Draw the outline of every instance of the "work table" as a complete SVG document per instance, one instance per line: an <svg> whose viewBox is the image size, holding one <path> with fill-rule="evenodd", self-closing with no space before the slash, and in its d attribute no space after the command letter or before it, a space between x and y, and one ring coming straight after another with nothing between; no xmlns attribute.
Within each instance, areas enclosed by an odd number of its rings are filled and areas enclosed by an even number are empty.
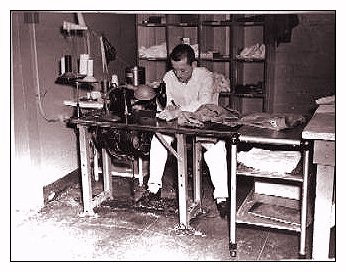
<svg viewBox="0 0 346 272"><path fill-rule="evenodd" d="M317 109L314 115L303 131L302 136L305 139L335 141L335 104L331 105L320 105Z"/></svg>
<svg viewBox="0 0 346 272"><path fill-rule="evenodd" d="M329 105L320 105L310 121L304 129L301 138L314 141L314 146L313 163L317 164L315 205L314 220L313 241L312 256L314 260L327 260L329 256L330 228L334 226L335 206L335 122L335 104Z"/></svg>

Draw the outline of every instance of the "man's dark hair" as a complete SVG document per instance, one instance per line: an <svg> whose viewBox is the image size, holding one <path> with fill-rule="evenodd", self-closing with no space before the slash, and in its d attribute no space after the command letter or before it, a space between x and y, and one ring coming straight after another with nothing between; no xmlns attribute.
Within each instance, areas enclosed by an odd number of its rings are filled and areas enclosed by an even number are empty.
<svg viewBox="0 0 346 272"><path fill-rule="evenodd" d="M195 53L193 49L190 45L186 44L178 44L173 50L170 55L170 60L177 61L179 61L185 58L187 59L187 63L191 66L193 62L196 61L195 57Z"/></svg>

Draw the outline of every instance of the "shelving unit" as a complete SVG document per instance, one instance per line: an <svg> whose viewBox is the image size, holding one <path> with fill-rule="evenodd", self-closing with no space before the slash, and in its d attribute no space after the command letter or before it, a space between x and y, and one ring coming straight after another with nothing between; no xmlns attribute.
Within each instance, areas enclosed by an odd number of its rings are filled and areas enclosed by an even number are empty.
<svg viewBox="0 0 346 272"><path fill-rule="evenodd" d="M182 38L189 38L189 43L195 50L199 65L207 68L211 71L219 73L230 79L230 92L221 93L219 104L224 105L229 105L243 113L257 111L267 111L266 72L267 67L266 58L260 59L238 59L237 55L246 47L250 47L257 43L266 45L265 32L265 15L219 14L137 14L138 65L146 68L146 82L160 81L165 73L169 68L168 55L177 44L182 43ZM151 48L154 55L144 56L141 52L145 49Z"/></svg>
<svg viewBox="0 0 346 272"><path fill-rule="evenodd" d="M255 143L252 139L241 136L240 141L252 145L266 148L274 148L274 150L293 150L301 152L302 165L299 171L295 171L291 174L268 173L246 167L242 164L238 164L236 172L236 177L245 176L254 178L254 186L236 212L235 221L237 223L252 225L269 228L293 231L300 233L300 240L299 253L300 257L305 257L306 253L306 231L312 220L312 206L309 204L312 196L308 193L310 189L311 172L309 168L311 163L310 146L308 142L301 143L297 140L287 144L276 142L271 142L265 138L260 139L263 143ZM231 236L230 245L231 251L231 255L236 255L235 231L235 222L230 230Z"/></svg>
<svg viewBox="0 0 346 272"><path fill-rule="evenodd" d="M233 19L232 31L233 31L232 35L234 38L232 45L232 67L231 71L232 85L232 106L241 109L242 113L248 113L262 111L267 111L266 99L267 94L266 87L266 72L267 66L266 57L267 51L262 58L255 58L251 57L251 53L248 58L240 58L242 51L246 48L253 48L255 44L264 45L266 52L267 50L266 34L265 31L266 25L264 16L256 15L235 15Z"/></svg>

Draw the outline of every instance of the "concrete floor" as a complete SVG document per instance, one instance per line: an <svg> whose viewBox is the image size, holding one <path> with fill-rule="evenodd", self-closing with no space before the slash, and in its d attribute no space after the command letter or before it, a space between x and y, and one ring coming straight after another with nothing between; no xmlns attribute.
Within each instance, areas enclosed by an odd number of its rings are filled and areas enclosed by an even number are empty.
<svg viewBox="0 0 346 272"><path fill-rule="evenodd" d="M297 233L259 228L250 226L238 225L236 234L238 249L236 258L230 258L228 244L229 239L227 219L220 218L212 198L212 187L208 175L204 175L203 182L203 210L208 211L191 222L192 230L183 232L178 229L178 214L174 212L139 211L125 206L104 206L98 210L96 217L81 217L82 207L79 175L77 171L54 183L55 188L46 188L45 197L50 200L39 213L32 214L25 219L15 220L17 215L12 215L11 257L12 261L259 261L296 260L298 256L298 250L299 238ZM128 180L116 178L114 182L114 194L117 199L125 199L130 187ZM251 185L247 180L239 184L238 192L240 196L239 203ZM174 166L166 171L164 182L170 180L175 180L174 173ZM166 194L174 189L174 182L164 188L164 194L169 195L170 201L174 201L174 194ZM94 188L95 193L102 186L102 182L95 182ZM308 259L311 255L311 238L308 238Z"/></svg>

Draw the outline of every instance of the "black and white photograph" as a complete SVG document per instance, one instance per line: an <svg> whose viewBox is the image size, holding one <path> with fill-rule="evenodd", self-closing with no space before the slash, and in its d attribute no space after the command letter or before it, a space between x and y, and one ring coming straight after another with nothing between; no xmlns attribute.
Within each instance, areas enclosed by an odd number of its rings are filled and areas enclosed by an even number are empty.
<svg viewBox="0 0 346 272"><path fill-rule="evenodd" d="M281 262L298 263L336 263L336 147L335 143L336 103L336 10L261 10L240 10L229 7L219 10L211 6L209 10L190 9L184 10L152 9L148 10L94 9L70 9L62 5L60 10L14 9L7 11L10 15L10 106L10 207L9 262L196 262L249 263Z"/></svg>

